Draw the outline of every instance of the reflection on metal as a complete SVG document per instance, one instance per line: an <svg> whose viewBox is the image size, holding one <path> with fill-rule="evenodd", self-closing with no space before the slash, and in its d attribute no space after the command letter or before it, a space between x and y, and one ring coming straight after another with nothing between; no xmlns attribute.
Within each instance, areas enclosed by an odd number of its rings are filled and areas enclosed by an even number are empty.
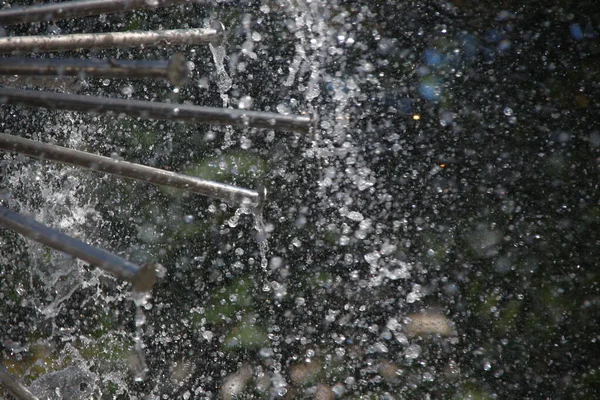
<svg viewBox="0 0 600 400"><path fill-rule="evenodd" d="M147 0L87 0L83 1L75 1L45 4L41 4L28 7L17 7L0 10L0 25L10 25L22 23L49 21L71 18L78 18L102 14L115 13L134 10L149 9L187 3L191 4L200 2L202 0L155 0L151 1Z"/></svg>
<svg viewBox="0 0 600 400"><path fill-rule="evenodd" d="M5 365L0 364L0 382L3 388L18 400L39 400L27 387L9 372L4 366Z"/></svg>
<svg viewBox="0 0 600 400"><path fill-rule="evenodd" d="M130 116L151 119L163 119L220 125L230 125L234 126L264 128L304 133L308 133L313 123L309 116L293 115L284 115L273 113L197 106L184 104L175 104L135 100L117 99L102 97L67 94L53 92L0 88L0 104L10 104L22 106L28 106L96 113L112 112Z"/></svg>
<svg viewBox="0 0 600 400"><path fill-rule="evenodd" d="M0 149L17 152L41 159L74 165L88 169L104 172L131 179L187 190L206 196L253 206L259 206L261 202L261 197L258 192L233 186L202 179L159 169L80 151L5 134L0 134Z"/></svg>
<svg viewBox="0 0 600 400"><path fill-rule="evenodd" d="M117 32L44 36L5 37L0 39L0 53L21 53L66 51L88 49L102 49L136 47L167 47L179 45L205 45L210 43L217 44L223 40L223 33L222 24L218 23L219 30L213 27L200 29L187 29L135 32Z"/></svg>
<svg viewBox="0 0 600 400"><path fill-rule="evenodd" d="M104 250L96 248L56 230L39 223L31 218L22 215L0 206L0 226L6 228L38 242L96 266L132 283L135 290L141 292L150 291L157 279L157 268L153 265L146 265L141 267Z"/></svg>
<svg viewBox="0 0 600 400"><path fill-rule="evenodd" d="M89 60L81 59L36 59L14 58L0 58L0 75L23 75L28 76L35 75L58 76L98 77L107 78L142 78L165 79L175 86L182 86L189 78L189 71L185 57L181 54L177 54L168 61L137 61L110 59L93 59Z"/></svg>

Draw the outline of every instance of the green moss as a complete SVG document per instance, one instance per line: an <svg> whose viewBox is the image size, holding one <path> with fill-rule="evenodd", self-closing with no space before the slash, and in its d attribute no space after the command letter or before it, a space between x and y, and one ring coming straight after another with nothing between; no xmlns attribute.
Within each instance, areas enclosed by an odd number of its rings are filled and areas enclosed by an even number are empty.
<svg viewBox="0 0 600 400"><path fill-rule="evenodd" d="M482 389L478 388L472 384L467 384L458 392L457 392L453 398L456 400L491 400L493 396L491 396Z"/></svg>
<svg viewBox="0 0 600 400"><path fill-rule="evenodd" d="M257 349L269 345L269 340L265 329L255 323L243 322L242 323L234 327L225 338L223 346L225 350L231 350L239 348L248 349Z"/></svg>
<svg viewBox="0 0 600 400"><path fill-rule="evenodd" d="M522 300L512 300L502 306L500 314L500 318L494 323L499 332L505 334L514 329L518 320L519 316L521 312L522 304Z"/></svg>
<svg viewBox="0 0 600 400"><path fill-rule="evenodd" d="M237 312L242 310L247 311L252 309L253 297L252 293L253 287L252 281L248 277L244 277L237 280L229 286L224 288L220 288L214 291L211 295L207 306L206 306L204 315L198 317L204 318L207 323L220 324L226 319L233 319ZM196 315L195 319L199 319Z"/></svg>

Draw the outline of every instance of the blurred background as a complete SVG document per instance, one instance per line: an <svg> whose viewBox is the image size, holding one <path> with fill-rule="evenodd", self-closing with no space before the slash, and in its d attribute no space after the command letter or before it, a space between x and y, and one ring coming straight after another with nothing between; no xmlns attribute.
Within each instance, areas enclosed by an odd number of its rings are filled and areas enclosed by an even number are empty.
<svg viewBox="0 0 600 400"><path fill-rule="evenodd" d="M594 399L600 393L599 350L600 162L600 7L592 1L380 1L263 0L201 2L150 10L6 27L2 35L21 35L196 28L219 19L228 31L223 70L214 66L219 50L208 46L31 54L37 58L76 58L162 59L183 52L192 71L190 83L177 89L162 81L116 79L3 77L0 85L82 94L320 116L317 128L309 135L264 129L209 126L1 105L0 128L3 132L252 189L265 185L269 194L261 217L235 204L0 152L0 203L137 263L160 262L168 270L138 317L126 282L0 228L0 351L4 365L42 398L163 399L301 398L330 399L524 399L553 398ZM149 368L146 379L135 379L139 361L135 348L136 321L143 328L142 347Z"/></svg>

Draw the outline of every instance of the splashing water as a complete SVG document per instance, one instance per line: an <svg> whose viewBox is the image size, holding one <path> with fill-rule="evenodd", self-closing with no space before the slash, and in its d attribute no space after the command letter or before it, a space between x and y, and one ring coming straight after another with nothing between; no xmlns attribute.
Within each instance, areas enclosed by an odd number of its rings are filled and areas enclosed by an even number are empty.
<svg viewBox="0 0 600 400"><path fill-rule="evenodd" d="M217 75L217 87L223 102L223 108L231 108L229 97L227 93L232 87L233 82L226 70L224 62L227 54L225 45L221 44L215 45L211 43L209 46L211 53L212 53ZM224 140L222 147L224 149L231 147L234 143L232 139L233 129L231 126L226 126L222 128L225 131Z"/></svg>
<svg viewBox="0 0 600 400"><path fill-rule="evenodd" d="M345 74L330 66L333 57L344 52L335 30L327 26L330 16L331 3L324 1L290 1L284 12L294 22L290 26L291 40L295 41L288 71L280 73L275 79L280 79L279 84L291 93L276 109L289 112L296 108L312 112L318 109L321 114L320 127L309 147L304 150L302 162L321 166L315 191L306 197L321 214L312 228L319 233L327 229L344 233L335 245L343 246L353 242L366 242L364 260L369 266L370 278L360 282L364 287L375 288L387 280L409 279L412 266L399 262L387 264L381 260L391 253L384 246L389 240L381 234L374 238L376 229L385 229L386 221L373 215L360 197L374 195L375 175L363 158L364 150L349 122L349 106L361 96L360 85L352 74ZM259 288L268 295L268 311L273 317L270 321L268 340L261 342L260 334L255 332L247 339L252 347L256 341L266 348L259 350L264 356L264 371L269 381L264 390L274 397L283 396L293 384L284 378L286 374L282 348L283 339L304 346L310 346L310 333L280 333L282 329L276 322L276 318L286 319L290 316L301 320L305 302L300 295L291 302L297 306L282 316L282 310L277 308L287 299L285 290L290 274L284 271L282 259L294 258L284 253L287 246L294 251L300 252L302 241L290 235L287 243L276 251L281 253L271 259L272 271L268 270L269 244L267 240L270 227L265 222L262 210L240 207L225 224L232 228L237 226L242 215L252 213L259 247L261 270ZM146 349L143 342L146 319L145 309L149 307L149 295L145 293L133 293L132 298L135 304L135 331L133 335L135 356L130 365L134 381L144 381L150 373L145 353ZM215 45L210 46L217 77L216 85L224 108L231 107L233 81L225 69L226 50L224 45ZM61 303L73 296L85 280L78 278L78 284L64 295L55 297L45 313L48 317L59 315ZM166 248L174 245L178 238L164 237L157 228L152 235L160 245ZM324 320L334 332L334 322L338 320L339 310L317 309L327 314ZM306 280L305 285L321 285L327 289L333 284L326 276ZM224 127L225 135L221 151L234 145L232 127ZM194 385L200 394L214 377L203 376ZM92 214L81 215L77 208L67 207L73 213L72 218L83 221L95 218ZM217 318L232 325L243 316L241 312L236 315ZM242 366L239 371L227 376L243 376L244 386L249 379L246 367ZM178 259L183 265L195 249L183 249ZM46 207L49 216L62 215L55 209ZM311 265L312 254L308 254L300 263ZM388 347L372 345L373 352L382 352ZM341 15L335 25L344 26L346 16ZM248 41L260 39L247 29ZM270 60L260 60L260 52L256 51L253 58L267 64ZM349 303L346 312L350 319L354 305ZM322 87L329 88L328 98L323 98ZM220 350L209 357L225 358ZM37 175L23 169L23 174L30 178ZM199 291L211 292L198 281ZM148 216L158 222L159 211ZM70 192L65 196L69 199L77 198L76 193ZM169 340L178 335L172 330L168 330ZM62 222L63 228L73 226L73 222ZM224 330L228 326L218 325L213 331ZM237 293L226 299L234 304ZM47 195L64 192L53 188ZM355 262L351 258L345 263L352 268ZM306 358L310 360L315 355L312 349ZM359 276L351 273L350 278L359 281ZM165 154L172 151L170 140ZM76 145L81 144L81 138L76 138ZM287 179L284 167L281 176ZM292 381L301 379L292 374ZM345 339L339 339L340 346L345 343ZM281 212L281 222L287 216ZM188 273L181 267L181 275ZM161 383L167 391L168 383ZM315 360L311 365L317 365L320 361ZM205 295L200 301L208 301ZM218 338L224 341L225 334Z"/></svg>
<svg viewBox="0 0 600 400"><path fill-rule="evenodd" d="M228 94L227 93L231 88L233 84L232 78L230 77L225 68L224 61L227 55L226 48L224 44L215 45L211 43L209 47L212 54L217 74L217 87L223 101L223 108L231 108ZM255 228L257 232L257 239L259 246L261 262L260 263L262 269L266 271L268 263L267 257L268 251L268 243L266 237L266 233L265 224L262 212L262 207L258 208L254 208L250 211L244 207L240 207L236 211L234 216L226 222L231 227L237 226L240 215L247 214L251 212L255 220ZM233 126L224 126L225 133L224 142L221 148L225 149L230 147L234 144L231 138L233 133ZM251 42L252 35L247 28L247 42ZM245 18L245 25L248 25L248 18Z"/></svg>
<svg viewBox="0 0 600 400"><path fill-rule="evenodd" d="M131 368L134 374L134 380L140 382L146 379L149 370L144 352L143 335L144 331L143 328L146 323L146 316L143 309L151 304L149 302L151 295L149 292L140 292L134 291L131 296L136 308L135 315L135 332L133 336L134 342L135 358L131 363Z"/></svg>
<svg viewBox="0 0 600 400"><path fill-rule="evenodd" d="M215 45L211 43L209 47L211 51L215 65L217 74L217 85L219 93L224 94L231 89L233 83L231 78L226 71L224 61L227 54L225 45L221 44ZM224 106L228 106L225 103Z"/></svg>
<svg viewBox="0 0 600 400"><path fill-rule="evenodd" d="M255 223L254 228L257 232L256 234L261 260L260 264L262 269L266 271L268 264L268 260L267 258L269 250L269 246L267 238L267 229L264 218L262 209L253 208L252 211Z"/></svg>

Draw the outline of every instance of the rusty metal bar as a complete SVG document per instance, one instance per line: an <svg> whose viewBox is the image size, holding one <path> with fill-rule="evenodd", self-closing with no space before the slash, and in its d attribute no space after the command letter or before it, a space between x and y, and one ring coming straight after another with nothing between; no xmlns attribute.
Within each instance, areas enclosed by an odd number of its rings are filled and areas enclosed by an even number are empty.
<svg viewBox="0 0 600 400"><path fill-rule="evenodd" d="M210 28L194 29L163 30L159 31L131 32L92 33L63 35L39 36L6 37L0 38L0 53L22 53L67 51L87 49L101 49L135 47L167 47L179 45L195 45L218 44L222 42L224 35L223 25L219 22L215 22Z"/></svg>
<svg viewBox="0 0 600 400"><path fill-rule="evenodd" d="M257 191L242 188L189 176L129 162L117 160L111 158L27 139L12 135L0 134L0 149L17 152L41 159L74 165L88 169L112 174L123 177L151 183L191 191L206 196L257 207L261 201L261 197Z"/></svg>
<svg viewBox="0 0 600 400"><path fill-rule="evenodd" d="M5 389L13 396L18 400L39 400L22 382L11 374L4 366L5 365L0 364L0 382Z"/></svg>
<svg viewBox="0 0 600 400"><path fill-rule="evenodd" d="M109 112L148 119L162 119L221 125L230 125L244 127L252 127L306 133L310 131L314 124L310 116L302 115L285 115L273 113L233 109L207 107L182 104L165 103L91 96L67 94L45 91L26 90L7 88L0 88L0 104L11 104L15 105L97 113L105 113Z"/></svg>
<svg viewBox="0 0 600 400"><path fill-rule="evenodd" d="M189 71L185 57L181 54L177 54L169 60L150 61L106 59L50 59L0 58L0 75L15 75L28 76L35 75L92 77L113 78L142 78L165 79L175 86L181 86L186 83L189 77Z"/></svg>
<svg viewBox="0 0 600 400"><path fill-rule="evenodd" d="M65 253L94 265L132 283L136 291L150 291L157 279L157 271L154 264L148 264L141 267L104 250L89 245L81 241L40 223L31 218L12 211L0 205L0 226L4 227L52 248Z"/></svg>

